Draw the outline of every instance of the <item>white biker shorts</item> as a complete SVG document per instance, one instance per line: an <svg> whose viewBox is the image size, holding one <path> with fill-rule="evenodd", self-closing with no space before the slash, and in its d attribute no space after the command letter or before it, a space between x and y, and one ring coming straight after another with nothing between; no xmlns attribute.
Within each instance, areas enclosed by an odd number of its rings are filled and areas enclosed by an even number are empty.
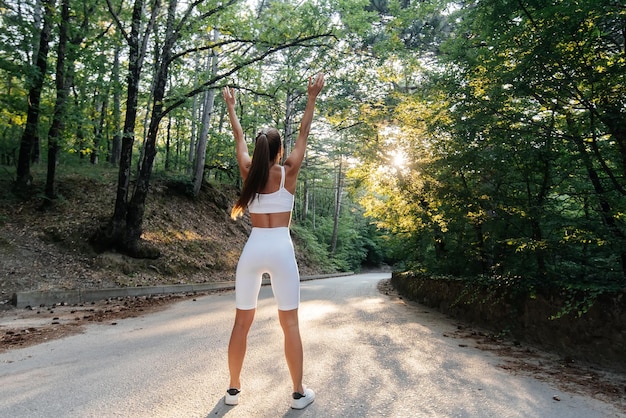
<svg viewBox="0 0 626 418"><path fill-rule="evenodd" d="M300 278L293 245L288 227L280 227L276 228L253 228L247 242L244 247L237 266L235 287L236 295L236 307L241 310L256 309L263 274L267 272L270 276L273 293L279 309L285 311L298 308L300 300Z"/></svg>

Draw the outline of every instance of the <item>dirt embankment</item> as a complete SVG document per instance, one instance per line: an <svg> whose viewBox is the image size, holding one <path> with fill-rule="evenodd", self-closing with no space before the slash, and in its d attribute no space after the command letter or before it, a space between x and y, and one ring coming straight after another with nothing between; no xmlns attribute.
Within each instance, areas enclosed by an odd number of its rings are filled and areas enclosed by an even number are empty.
<svg viewBox="0 0 626 418"><path fill-rule="evenodd" d="M557 314L570 302L559 287L537 289L532 296L524 293L514 294L500 290L498 294L489 291L479 285L452 278L433 278L419 274L395 273L391 282L406 297L437 309L450 315L487 328L515 339L547 348L567 359L592 363L611 368L622 373L626 373L626 337L624 333L626 326L626 295L623 291L610 294L601 295L584 314L579 315L577 310L561 315Z"/></svg>
<svg viewBox="0 0 626 418"><path fill-rule="evenodd" d="M12 180L0 177L0 310L8 308L13 292L33 290L105 288L117 287L199 283L232 280L239 255L250 230L249 219L234 221L229 216L230 206L236 197L236 190L232 188L219 189L206 182L197 198L190 198L181 183L156 179L152 181L143 222L143 240L160 250L161 256L157 260L135 259L113 252L96 253L89 244L89 239L100 223L109 219L113 211L117 176L115 170L104 171L95 178L60 174L57 182L59 199L45 210L41 210L42 196L34 192L29 200L19 199L11 193ZM318 268L299 251L296 244L297 259L303 275L318 274Z"/></svg>

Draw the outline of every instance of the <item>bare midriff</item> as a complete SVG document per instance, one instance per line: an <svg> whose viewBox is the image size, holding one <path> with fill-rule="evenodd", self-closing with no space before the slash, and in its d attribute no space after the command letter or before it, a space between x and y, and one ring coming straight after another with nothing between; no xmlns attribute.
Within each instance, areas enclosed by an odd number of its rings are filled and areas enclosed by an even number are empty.
<svg viewBox="0 0 626 418"><path fill-rule="evenodd" d="M267 228L288 227L290 224L291 216L291 212L282 212L278 213L250 213L251 222L253 227L262 228Z"/></svg>

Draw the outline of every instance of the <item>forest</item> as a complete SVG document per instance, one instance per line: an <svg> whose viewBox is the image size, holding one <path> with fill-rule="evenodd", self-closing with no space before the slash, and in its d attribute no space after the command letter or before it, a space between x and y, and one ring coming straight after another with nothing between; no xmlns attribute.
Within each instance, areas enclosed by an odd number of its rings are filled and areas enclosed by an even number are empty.
<svg viewBox="0 0 626 418"><path fill-rule="evenodd" d="M94 229L91 244L100 251L111 249L139 258L160 256L142 236L146 202L155 174L178 182L192 198L204 187L241 187L232 138L220 90L226 85L236 88L240 99L238 112L250 147L258 130L274 125L282 134L287 155L294 141L305 104L307 79L322 71L328 80L320 97L296 199L291 231L332 268L345 271L389 263L398 271L411 271L529 289L549 284L594 295L626 288L626 5L620 0L412 0L0 0L0 162L3 174L11 176L15 198L38 196L43 211L59 199L57 171L106 166L116 169L117 182L108 222Z"/></svg>

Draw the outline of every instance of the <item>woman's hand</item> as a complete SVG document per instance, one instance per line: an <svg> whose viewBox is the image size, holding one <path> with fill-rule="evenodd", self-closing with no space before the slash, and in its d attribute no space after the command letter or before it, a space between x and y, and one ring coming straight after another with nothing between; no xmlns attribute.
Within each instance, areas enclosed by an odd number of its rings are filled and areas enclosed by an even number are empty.
<svg viewBox="0 0 626 418"><path fill-rule="evenodd" d="M309 77L308 86L308 96L315 99L322 89L324 85L324 74L320 72L316 75L313 80L313 77Z"/></svg>
<svg viewBox="0 0 626 418"><path fill-rule="evenodd" d="M235 103L235 92L234 88L231 88L227 86L228 87L224 87L223 92L223 96L226 103L228 107L234 107Z"/></svg>

